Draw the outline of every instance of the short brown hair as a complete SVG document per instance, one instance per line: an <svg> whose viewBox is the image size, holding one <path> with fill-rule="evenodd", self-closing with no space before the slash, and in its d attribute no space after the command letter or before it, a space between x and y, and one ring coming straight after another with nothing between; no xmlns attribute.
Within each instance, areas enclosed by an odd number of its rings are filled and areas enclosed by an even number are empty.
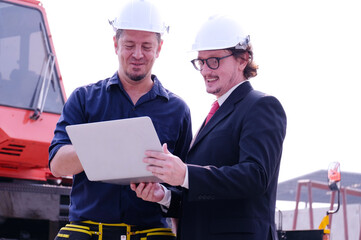
<svg viewBox="0 0 361 240"><path fill-rule="evenodd" d="M253 57L253 52L252 45L250 44L247 45L249 46L245 49L247 50L239 49L234 48L236 47L228 48L225 50L229 50L235 58L241 58L246 61L248 60L247 66L245 68L243 73L245 78L247 79L257 76L257 73L258 65L254 62ZM244 53L248 53L249 57L248 59L244 59Z"/></svg>

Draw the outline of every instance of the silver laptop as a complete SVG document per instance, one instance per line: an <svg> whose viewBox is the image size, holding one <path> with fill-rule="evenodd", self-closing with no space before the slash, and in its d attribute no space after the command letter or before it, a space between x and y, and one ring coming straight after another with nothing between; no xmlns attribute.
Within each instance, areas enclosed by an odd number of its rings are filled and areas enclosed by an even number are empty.
<svg viewBox="0 0 361 240"><path fill-rule="evenodd" d="M138 117L133 118L82 124L66 126L66 130L87 176L90 181L100 181L110 183L123 185L132 183L147 182L160 182L161 180L152 175L146 168L146 164L142 161L145 156L144 151L149 150L162 151L162 147L150 117Z"/></svg>

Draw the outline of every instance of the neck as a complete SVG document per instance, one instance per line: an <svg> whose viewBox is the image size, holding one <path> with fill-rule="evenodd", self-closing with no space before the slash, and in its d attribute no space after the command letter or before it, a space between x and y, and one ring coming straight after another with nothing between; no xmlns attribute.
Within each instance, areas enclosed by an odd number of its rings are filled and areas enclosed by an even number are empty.
<svg viewBox="0 0 361 240"><path fill-rule="evenodd" d="M221 96L217 96L217 98L219 105L222 105L223 103L231 94L238 86L245 82L246 81L242 81L240 82L235 85L224 94Z"/></svg>
<svg viewBox="0 0 361 240"><path fill-rule="evenodd" d="M126 77L122 79L119 75L119 78L122 84L124 89L127 93L131 99L134 105L135 105L140 98L145 94L150 91L154 84L150 76L138 81L134 81Z"/></svg>

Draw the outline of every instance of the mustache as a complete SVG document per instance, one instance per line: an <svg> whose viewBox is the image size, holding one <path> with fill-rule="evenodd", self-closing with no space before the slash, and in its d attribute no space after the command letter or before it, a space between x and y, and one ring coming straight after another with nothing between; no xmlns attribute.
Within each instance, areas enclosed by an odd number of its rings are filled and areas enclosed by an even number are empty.
<svg viewBox="0 0 361 240"><path fill-rule="evenodd" d="M141 59L137 59L133 57L132 57L129 62L131 63L129 64L145 64L146 61L142 58Z"/></svg>

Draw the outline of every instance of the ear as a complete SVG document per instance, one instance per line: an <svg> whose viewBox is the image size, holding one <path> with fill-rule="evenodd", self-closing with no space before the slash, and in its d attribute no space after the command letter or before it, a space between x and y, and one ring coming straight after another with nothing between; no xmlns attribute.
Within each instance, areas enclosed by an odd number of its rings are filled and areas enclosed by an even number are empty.
<svg viewBox="0 0 361 240"><path fill-rule="evenodd" d="M243 55L238 58L239 62L239 69L243 72L246 67L249 61L249 53L247 52L243 54L241 54Z"/></svg>
<svg viewBox="0 0 361 240"><path fill-rule="evenodd" d="M117 55L118 47L118 43L116 39L116 36L113 36L113 39L115 52Z"/></svg>
<svg viewBox="0 0 361 240"><path fill-rule="evenodd" d="M162 39L158 46L158 48L156 54L156 58L158 58L162 47L163 41Z"/></svg>

